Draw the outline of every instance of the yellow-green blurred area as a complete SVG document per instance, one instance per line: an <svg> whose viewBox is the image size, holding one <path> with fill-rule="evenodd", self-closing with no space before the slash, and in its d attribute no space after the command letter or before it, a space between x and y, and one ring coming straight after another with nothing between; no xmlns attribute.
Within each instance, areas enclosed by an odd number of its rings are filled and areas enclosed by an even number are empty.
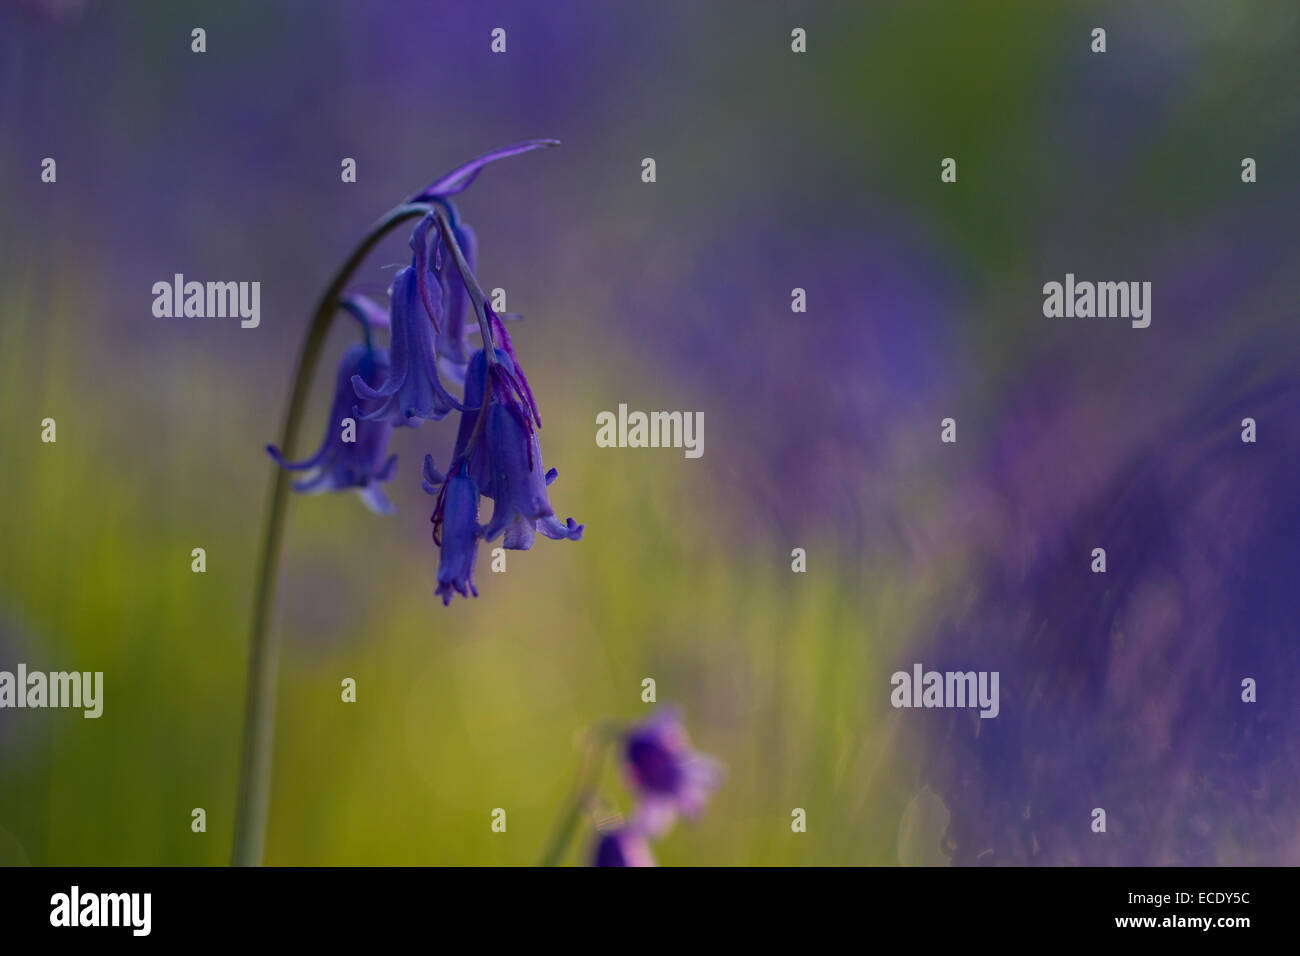
<svg viewBox="0 0 1300 956"><path fill-rule="evenodd" d="M398 491L400 514L377 519L351 495L294 499L281 593L283 644L269 863L534 863L578 772L578 731L606 717L636 719L653 709L641 701L642 679L654 677L660 697L682 703L697 746L726 762L727 780L701 822L681 827L657 847L662 863L890 862L908 778L894 739L900 725L877 690L888 680L882 652L897 644L921 594L880 563L830 574L828 550L806 541L813 573L794 576L782 542L734 548L729 533L699 535L700 526L724 527L725 489L703 489L680 453L595 449L584 385L566 394L539 375L533 385L545 396L546 452L562 469L552 500L589 526L580 545L541 541L532 552L509 552L506 573L491 573L482 554L476 575L482 597L443 609L432 593L435 558L428 530L428 501ZM77 711L5 712L18 731L5 734L3 797L6 863L224 863L229 851L257 519L268 468L242 432L215 413L212 398L134 453L130 415L105 406L78 384L88 357L75 348L77 307L54 302L38 337L62 361L43 376L37 393L6 401L4 447L29 449L3 458L7 508L2 569L8 595L5 653L33 668L103 670L106 684L103 717L89 721ZM6 375L34 343L30 324L3 328ZM34 407L57 418L57 443L32 441ZM608 771L604 795L612 808L632 809L618 774ZM404 478L420 445L409 432L398 438ZM221 382L195 377L184 386L196 396L220 393ZM788 825L793 807L805 808L813 825L799 836ZM190 813L199 806L207 812L208 832L190 833ZM207 573L191 572L191 547L206 549ZM507 833L490 832L490 812L506 809ZM341 681L356 680L357 703L342 702ZM257 468L228 464L240 455L256 458ZM189 427L202 431L202 443L181 440ZM193 495L193 480L220 493Z"/></svg>
<svg viewBox="0 0 1300 956"><path fill-rule="evenodd" d="M939 724L890 706L890 674L917 661L936 624L985 605L980 566L1017 565L1037 526L1064 520L1171 417L1207 391L1243 342L1285 363L1293 298L1278 263L1295 259L1294 99L1295 3L671 3L181 2L88 0L63 12L0 1L0 670L103 671L103 714L0 709L0 862L22 864L225 864L230 858L254 580L271 464L297 351L319 293L371 222L436 176L503 143L554 136L565 145L492 165L456 203L477 234L483 287L506 289L515 346L540 404L552 506L587 526L581 543L540 540L495 574L485 545L475 572L480 597L441 606L421 458L449 463L455 420L397 432L396 516L375 517L351 494L292 499L275 618L281 639L268 864L534 864L575 786L583 730L603 720L648 717L642 681L681 710L695 746L725 764L727 777L702 815L653 845L664 865L941 863L949 814L1001 778L1000 765L952 770L957 797L930 789L926 762L958 751ZM1045 321L1040 286L1066 273L1157 282L1152 328ZM195 281L261 281L261 321L153 318L151 286L180 273ZM705 453L595 446L596 414L619 408L704 412ZM355 332L340 318L318 369L296 457L310 453L324 430L335 363ZM369 257L356 284L377 298L411 253L399 231ZM614 762L607 764L598 807L629 814L634 803ZM588 818L566 861L584 863L595 830ZM1238 177L1242 155L1258 156L1261 181L1247 188ZM939 444L940 420L958 418L959 443ZM1107 27L1109 52L1090 54L1090 29ZM1017 794L987 805L1027 820ZM494 27L508 30L508 53L489 51ZM939 181L945 156L957 158L957 183ZM40 181L43 158L57 158L58 182ZM791 51L792 28L807 29L807 54ZM207 52L191 53L193 27L207 29ZM357 182L341 182L343 158L357 159ZM793 289L807 291L807 312L791 311Z"/></svg>

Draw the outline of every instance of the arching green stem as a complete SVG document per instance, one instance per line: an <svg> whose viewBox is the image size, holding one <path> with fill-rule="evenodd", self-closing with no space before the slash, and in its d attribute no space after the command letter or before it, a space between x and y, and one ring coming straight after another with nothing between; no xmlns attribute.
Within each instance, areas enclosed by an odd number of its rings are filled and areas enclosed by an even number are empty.
<svg viewBox="0 0 1300 956"><path fill-rule="evenodd" d="M269 805L279 639L271 625L289 492L289 473L277 465L273 469L254 595L250 633L250 654L232 860L233 865L261 865L263 855ZM340 268L318 302L299 353L278 447L287 458L292 456L310 386L343 289L372 248L395 227L408 220L429 215L434 207L421 202L398 206L376 222Z"/></svg>

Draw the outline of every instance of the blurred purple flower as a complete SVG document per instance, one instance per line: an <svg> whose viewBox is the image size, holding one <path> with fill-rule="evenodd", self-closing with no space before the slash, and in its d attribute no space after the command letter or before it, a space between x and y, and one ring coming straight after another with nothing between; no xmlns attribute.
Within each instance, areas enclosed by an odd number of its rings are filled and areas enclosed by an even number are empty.
<svg viewBox="0 0 1300 956"><path fill-rule="evenodd" d="M596 867L652 867L656 865L645 837L634 828L624 826L608 830L599 835L592 854L592 865Z"/></svg>
<svg viewBox="0 0 1300 956"><path fill-rule="evenodd" d="M666 706L651 717L630 729L623 740L626 773L640 800L634 818L640 831L652 836L662 835L671 827L679 815L692 818L698 815L722 779L722 767L717 761L692 749L678 709Z"/></svg>
<svg viewBox="0 0 1300 956"><path fill-rule="evenodd" d="M344 352L338 369L334 396L324 438L317 453L299 462L288 462L274 445L267 445L268 454L281 466L292 471L308 471L308 475L293 483L294 490L303 493L316 493L355 489L369 508L378 513L391 513L394 509L381 487L381 483L389 481L395 472L396 455L387 455L391 429L388 423L367 420L361 412L353 387L353 381L379 382L389 369L387 350L358 343Z"/></svg>

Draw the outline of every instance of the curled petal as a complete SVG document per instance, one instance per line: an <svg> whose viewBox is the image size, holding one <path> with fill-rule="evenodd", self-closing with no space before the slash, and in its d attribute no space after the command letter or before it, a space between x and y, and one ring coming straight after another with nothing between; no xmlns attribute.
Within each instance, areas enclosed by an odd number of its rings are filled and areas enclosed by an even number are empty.
<svg viewBox="0 0 1300 956"><path fill-rule="evenodd" d="M350 294L341 298L339 304L360 323L363 327L372 329L379 328L385 329L389 328L390 322L388 312L368 297L358 294Z"/></svg>
<svg viewBox="0 0 1300 956"><path fill-rule="evenodd" d="M432 455L426 454L423 465L423 478L422 485L425 491L430 494L438 494L438 488L444 484L446 477L436 469Z"/></svg>
<svg viewBox="0 0 1300 956"><path fill-rule="evenodd" d="M326 439L315 454L307 459L297 462L291 462L287 460L276 446L268 444L266 450L276 463L287 470L293 471L306 470L317 466L330 449L330 444L328 434Z"/></svg>
<svg viewBox="0 0 1300 956"><path fill-rule="evenodd" d="M570 516L562 525L554 514L536 520L537 530L547 537L553 540L568 540L577 541L581 539L585 526L576 524L575 520Z"/></svg>

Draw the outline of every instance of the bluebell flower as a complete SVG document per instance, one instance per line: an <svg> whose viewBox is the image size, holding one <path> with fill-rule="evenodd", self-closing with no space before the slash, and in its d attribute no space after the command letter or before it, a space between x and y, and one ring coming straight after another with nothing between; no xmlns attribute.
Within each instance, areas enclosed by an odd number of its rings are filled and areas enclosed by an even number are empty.
<svg viewBox="0 0 1300 956"><path fill-rule="evenodd" d="M479 491L475 481L468 475L465 463L458 464L451 476L443 476L435 469L432 456L425 456L423 490L438 497L432 517L434 542L441 548L436 594L442 598L444 606L449 604L455 591L466 597L479 595L473 581L473 572L481 530L478 520Z"/></svg>
<svg viewBox="0 0 1300 956"><path fill-rule="evenodd" d="M652 867L656 865L645 837L634 828L624 826L611 829L599 834L592 852L592 865L598 867Z"/></svg>
<svg viewBox="0 0 1300 956"><path fill-rule="evenodd" d="M692 749L678 709L667 707L628 731L623 741L625 770L640 801L633 819L640 831L652 836L661 835L669 829L679 815L692 818L698 815L722 778L722 767L717 761Z"/></svg>
<svg viewBox="0 0 1300 956"><path fill-rule="evenodd" d="M471 359L467 373L465 399L468 407L487 402L482 432L468 456L468 473L474 477L482 494L495 502L492 518L483 532L483 539L490 542L504 532L504 548L518 550L530 550L538 532L554 540L580 540L584 528L571 518L561 524L550 504L546 489L557 477L556 469L544 470L535 424L539 421L530 394L517 366L505 349L498 348L494 352L496 359L489 374L485 353L479 349ZM474 415L463 415L456 445L456 458L462 458L478 426ZM492 380L491 390L484 386L490 373Z"/></svg>
<svg viewBox="0 0 1300 956"><path fill-rule="evenodd" d="M453 410L464 408L443 386L438 375L434 349L435 315L431 314L421 293L421 277L427 270L414 266L403 268L394 279L390 297L391 372L381 386L376 388L355 377L353 381L356 396L378 403L366 416L368 421L386 420L394 426L417 426L426 420L440 420ZM441 302L440 291L435 300Z"/></svg>
<svg viewBox="0 0 1300 956"><path fill-rule="evenodd" d="M454 258L444 247L440 231L435 231L431 244L428 235L436 220L429 215L415 228L411 239L421 298L433 320L435 331L435 352L439 370L456 385L464 385L470 350L469 336L480 331L474 315L472 299ZM445 204L449 210L450 230L468 269L472 274L477 262L477 238L473 229L459 220L450 204Z"/></svg>
<svg viewBox="0 0 1300 956"><path fill-rule="evenodd" d="M318 454L301 463L286 463L273 448L276 459L289 468L318 470L295 487L305 491L357 486L376 509L392 510L376 484L391 476L395 458L377 464L394 428L439 420L455 410L463 414L447 477L437 472L431 455L425 458L424 488L437 497L432 518L434 542L440 550L436 592L447 606L455 594L477 597L473 574L479 541L504 536L506 548L529 549L538 532L551 538L577 540L584 530L571 518L561 524L550 505L546 489L557 473L544 470L536 429L542 424L538 407L505 328L504 319L490 308L473 272L478 241L472 229L461 223L448 198L466 189L485 166L497 159L556 144L552 141L533 141L493 151L455 170L407 200L427 207L410 235L411 263L394 276L386 312L366 298L344 297L339 304L360 321L366 342L346 353L331 419L353 412L357 443L346 443L331 430ZM496 501L491 522L486 528L478 523L480 495ZM370 337L377 327L389 330L389 349L374 349ZM480 348L468 359L471 334L486 337L492 360ZM443 385L439 371L464 388L464 401L457 400Z"/></svg>
<svg viewBox="0 0 1300 956"><path fill-rule="evenodd" d="M558 478L556 469L544 471L536 431L527 426L519 406L493 401L489 407L485 428L485 437L494 503L493 516L484 531L484 540L491 541L504 532L504 548L519 550L530 550L538 532L554 540L580 540L584 528L571 517L561 524L549 502L546 488Z"/></svg>
<svg viewBox="0 0 1300 956"><path fill-rule="evenodd" d="M391 513L394 509L381 487L381 483L389 481L395 472L396 456L387 454L392 429L387 422L366 420L352 386L355 381L378 382L388 374L389 366L387 350L356 343L343 354L337 373L334 396L324 438L316 453L300 462L288 462L275 446L267 446L268 452L277 463L288 470L309 472L306 476L293 484L294 491L312 493L355 489L368 507L379 513Z"/></svg>

